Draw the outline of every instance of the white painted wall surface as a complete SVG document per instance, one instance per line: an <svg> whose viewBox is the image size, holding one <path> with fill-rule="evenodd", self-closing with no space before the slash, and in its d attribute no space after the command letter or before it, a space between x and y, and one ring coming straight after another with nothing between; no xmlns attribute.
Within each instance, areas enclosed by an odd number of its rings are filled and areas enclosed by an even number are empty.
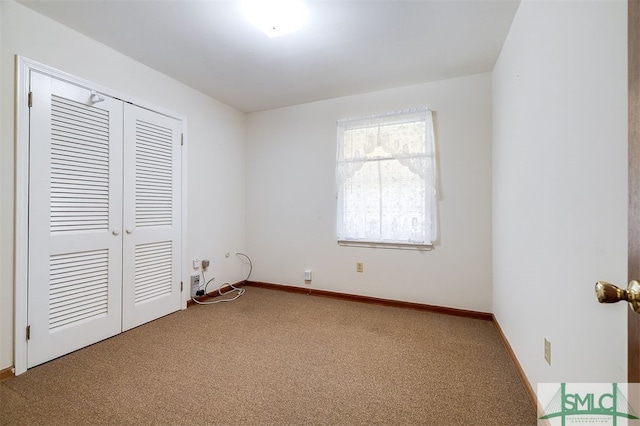
<svg viewBox="0 0 640 426"><path fill-rule="evenodd" d="M247 120L247 247L254 260L253 280L304 287L303 271L308 268L313 270L312 288L338 292L482 311L491 312L491 75L487 73L418 85L249 114ZM336 239L335 159L336 155L336 119L385 112L423 105L434 110L441 190L440 211L440 241L432 252L337 246ZM356 262L364 262L364 273L356 273Z"/></svg>
<svg viewBox="0 0 640 426"><path fill-rule="evenodd" d="M225 260L224 252L244 251L245 235L245 179L244 160L245 118L243 114L107 47L24 7L11 0L1 0L0 6L0 254L0 370L13 365L13 314L14 158L14 55L20 55L88 80L181 115L187 119L188 181L188 213L187 254L183 266L183 276L187 279L192 270L190 259L194 257L208 258L212 261L210 274L217 277L216 282L239 281L245 276L242 262L234 256Z"/></svg>
<svg viewBox="0 0 640 426"><path fill-rule="evenodd" d="M494 312L534 388L538 382L626 382L626 305L598 305L593 290L596 280L607 280L626 287L627 269L627 83L626 1L606 1L538 2L525 0L521 4L493 74L493 242ZM547 365L543 357L543 340L545 336L552 342L552 366Z"/></svg>

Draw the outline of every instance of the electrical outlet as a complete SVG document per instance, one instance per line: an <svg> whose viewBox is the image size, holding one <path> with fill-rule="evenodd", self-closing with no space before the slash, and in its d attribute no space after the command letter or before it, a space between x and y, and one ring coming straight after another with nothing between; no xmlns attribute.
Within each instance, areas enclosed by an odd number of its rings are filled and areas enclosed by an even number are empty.
<svg viewBox="0 0 640 426"><path fill-rule="evenodd" d="M363 272L363 268L364 266L363 262L357 262L356 265L356 271L361 273Z"/></svg>
<svg viewBox="0 0 640 426"><path fill-rule="evenodd" d="M544 357L548 364L551 365L551 345L550 341L545 338L544 339Z"/></svg>

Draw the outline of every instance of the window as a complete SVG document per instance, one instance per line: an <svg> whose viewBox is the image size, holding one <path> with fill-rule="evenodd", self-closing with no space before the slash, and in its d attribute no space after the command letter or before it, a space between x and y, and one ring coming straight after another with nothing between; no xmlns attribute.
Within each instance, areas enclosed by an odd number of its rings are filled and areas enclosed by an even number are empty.
<svg viewBox="0 0 640 426"><path fill-rule="evenodd" d="M404 248L429 248L436 237L436 191L435 148L431 110L421 108L372 116L338 120L338 142L336 171L338 191L337 222L337 237L340 244L389 245Z"/></svg>

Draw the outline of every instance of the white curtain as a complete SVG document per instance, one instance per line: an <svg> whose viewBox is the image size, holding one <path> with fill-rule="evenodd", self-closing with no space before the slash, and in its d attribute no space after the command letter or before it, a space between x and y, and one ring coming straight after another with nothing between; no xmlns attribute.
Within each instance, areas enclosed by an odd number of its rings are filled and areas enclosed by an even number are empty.
<svg viewBox="0 0 640 426"><path fill-rule="evenodd" d="M425 108L392 112L381 115L347 119L338 121L338 144L336 174L338 189L338 240L406 244L431 244L436 238L436 186L435 145L431 110Z"/></svg>

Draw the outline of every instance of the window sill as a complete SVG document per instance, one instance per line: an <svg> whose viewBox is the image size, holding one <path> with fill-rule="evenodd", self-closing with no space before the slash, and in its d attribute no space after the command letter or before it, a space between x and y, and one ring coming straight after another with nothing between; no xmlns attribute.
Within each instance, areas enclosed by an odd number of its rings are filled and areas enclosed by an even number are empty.
<svg viewBox="0 0 640 426"><path fill-rule="evenodd" d="M338 240L338 246L355 247L377 248L384 249L409 250L425 251L429 251L433 250L433 244L401 243L390 243L380 242L364 241L342 240Z"/></svg>

